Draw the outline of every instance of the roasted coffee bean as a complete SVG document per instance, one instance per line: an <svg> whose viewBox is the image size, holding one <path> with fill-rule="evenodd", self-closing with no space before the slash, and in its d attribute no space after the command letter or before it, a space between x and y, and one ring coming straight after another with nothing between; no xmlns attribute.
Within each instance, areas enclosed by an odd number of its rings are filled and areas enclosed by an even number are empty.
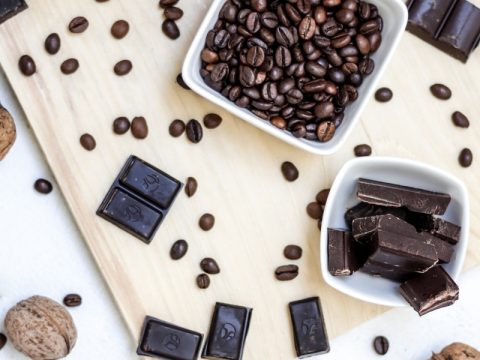
<svg viewBox="0 0 480 360"><path fill-rule="evenodd" d="M292 24L299 24L302 19L301 15L300 14L296 8L291 4L290 3L286 3L285 6L285 13L289 19L294 23Z"/></svg>
<svg viewBox="0 0 480 360"><path fill-rule="evenodd" d="M305 65L305 70L312 75L318 78L325 76L327 71L326 68L316 62L312 61L308 61Z"/></svg>
<svg viewBox="0 0 480 360"><path fill-rule="evenodd" d="M375 64L373 60L369 58L364 58L358 65L360 73L366 75L370 75L373 71L375 67Z"/></svg>
<svg viewBox="0 0 480 360"><path fill-rule="evenodd" d="M177 7L169 7L164 10L164 15L166 19L173 20L179 20L184 15L183 10Z"/></svg>
<svg viewBox="0 0 480 360"><path fill-rule="evenodd" d="M284 46L281 46L276 49L275 54L275 61L278 66L284 68L290 65L292 61L291 53L288 48Z"/></svg>
<svg viewBox="0 0 480 360"><path fill-rule="evenodd" d="M206 289L209 287L210 283L210 277L206 274L202 273L204 274L199 274L196 279L197 286L201 289Z"/></svg>
<svg viewBox="0 0 480 360"><path fill-rule="evenodd" d="M314 110L316 116L320 119L324 119L330 117L333 113L335 108L332 102L324 102L317 105Z"/></svg>
<svg viewBox="0 0 480 360"><path fill-rule="evenodd" d="M287 102L292 105L295 105L300 103L303 99L303 94L299 89L295 88L294 88L290 90L289 90L286 95Z"/></svg>
<svg viewBox="0 0 480 360"><path fill-rule="evenodd" d="M58 34L56 33L52 33L46 38L44 46L45 46L45 50L50 54L52 55L56 54L60 50L61 44L61 40Z"/></svg>
<svg viewBox="0 0 480 360"><path fill-rule="evenodd" d="M354 74L358 72L358 66L354 63L346 63L342 65L342 70L345 75L350 75Z"/></svg>
<svg viewBox="0 0 480 360"><path fill-rule="evenodd" d="M321 142L326 142L330 141L333 137L335 133L336 130L335 125L332 121L324 121L319 124L316 132L318 140Z"/></svg>
<svg viewBox="0 0 480 360"><path fill-rule="evenodd" d="M258 12L251 12L247 17L245 25L247 30L251 33L253 34L259 31L261 26L260 20L260 16Z"/></svg>
<svg viewBox="0 0 480 360"><path fill-rule="evenodd" d="M315 22L319 25L321 25L327 21L327 13L324 7L318 6L317 6L314 11L314 16Z"/></svg>
<svg viewBox="0 0 480 360"><path fill-rule="evenodd" d="M380 32L378 31L368 36L368 40L370 44L370 53L375 53L379 48L382 42L382 37Z"/></svg>
<svg viewBox="0 0 480 360"><path fill-rule="evenodd" d="M452 94L451 89L446 86L442 84L435 84L430 87L430 90L432 94L432 95L439 99L443 100L447 100L451 98Z"/></svg>
<svg viewBox="0 0 480 360"><path fill-rule="evenodd" d="M252 46L248 51L246 56L246 60L247 64L252 66L255 67L260 67L263 63L265 59L265 53L263 48L259 46Z"/></svg>
<svg viewBox="0 0 480 360"><path fill-rule="evenodd" d="M388 88L385 87L378 89L375 94L375 99L379 102L387 102L391 100L393 96L393 92Z"/></svg>
<svg viewBox="0 0 480 360"><path fill-rule="evenodd" d="M71 58L66 60L62 63L60 68L62 73L68 75L69 75L77 71L79 67L79 63L77 59Z"/></svg>
<svg viewBox="0 0 480 360"><path fill-rule="evenodd" d="M366 20L370 19L371 15L371 11L370 4L369 4L366 2L362 1L361 3L360 1L358 12L359 16L362 20Z"/></svg>
<svg viewBox="0 0 480 360"><path fill-rule="evenodd" d="M299 172L295 165L291 162L287 161L281 164L281 171L284 177L287 181L292 182L298 179L299 176Z"/></svg>
<svg viewBox="0 0 480 360"><path fill-rule="evenodd" d="M127 21L123 20L118 20L112 25L111 29L111 33L114 38L118 39L122 39L128 34L129 30L129 24Z"/></svg>
<svg viewBox="0 0 480 360"><path fill-rule="evenodd" d="M2 333L0 333L0 350L6 345L7 341L7 337Z"/></svg>
<svg viewBox="0 0 480 360"><path fill-rule="evenodd" d="M186 127L186 134L189 141L195 144L200 142L202 140L203 136L203 130L201 124L197 120L193 119L192 119L187 122Z"/></svg>
<svg viewBox="0 0 480 360"><path fill-rule="evenodd" d="M69 294L65 296L63 300L64 305L68 307L77 307L81 305L82 303L82 299L80 295L76 294Z"/></svg>
<svg viewBox="0 0 480 360"><path fill-rule="evenodd" d="M343 71L337 68L333 67L328 70L327 75L328 79L337 84L343 84L345 81L345 75Z"/></svg>
<svg viewBox="0 0 480 360"><path fill-rule="evenodd" d="M301 138L305 137L306 133L306 129L305 125L301 124L297 124L290 129L292 133L293 136L297 138Z"/></svg>
<svg viewBox="0 0 480 360"><path fill-rule="evenodd" d="M303 91L307 93L319 93L324 91L327 84L326 80L322 79L318 79L309 82L303 85Z"/></svg>
<svg viewBox="0 0 480 360"><path fill-rule="evenodd" d="M220 269L216 261L212 258L205 258L201 260L200 265L201 270L208 274L216 274L220 273Z"/></svg>
<svg viewBox="0 0 480 360"><path fill-rule="evenodd" d="M361 144L354 147L354 153L356 157L363 157L370 156L372 152L372 150L370 146L366 144Z"/></svg>
<svg viewBox="0 0 480 360"><path fill-rule="evenodd" d="M323 209L322 205L317 202L312 202L308 204L306 210L308 215L313 219L318 220L322 218L323 216Z"/></svg>
<svg viewBox="0 0 480 360"><path fill-rule="evenodd" d="M464 148L460 153L458 160L461 166L464 167L470 167L473 161L473 155L471 150L467 148Z"/></svg>
<svg viewBox="0 0 480 360"><path fill-rule="evenodd" d="M159 2L159 6L162 8L167 8L173 6L177 4L179 0L160 0Z"/></svg>
<svg viewBox="0 0 480 360"><path fill-rule="evenodd" d="M315 20L311 17L309 16L305 16L307 17L303 18L299 25L298 29L299 37L304 40L308 40L312 38L315 34L316 29L316 25Z"/></svg>
<svg viewBox="0 0 480 360"><path fill-rule="evenodd" d="M331 44L332 48L336 49L340 49L346 47L351 42L351 38L349 34L342 32L341 32L332 37Z"/></svg>
<svg viewBox="0 0 480 360"><path fill-rule="evenodd" d="M186 127L185 123L181 120L180 119L176 119L172 121L172 122L169 126L169 133L171 136L176 138L177 137L181 136L184 132Z"/></svg>
<svg viewBox="0 0 480 360"><path fill-rule="evenodd" d="M389 344L388 339L383 336L377 336L374 340L373 345L375 352L380 355L384 355L388 352L389 348Z"/></svg>
<svg viewBox="0 0 480 360"><path fill-rule="evenodd" d="M225 63L219 63L214 65L213 64L213 68L211 72L211 77L212 81L216 82L220 82L227 76L229 72L229 68L227 64Z"/></svg>
<svg viewBox="0 0 480 360"><path fill-rule="evenodd" d="M185 188L185 192L188 197L193 197L197 190L198 186L197 180L193 177L188 177L186 183Z"/></svg>
<svg viewBox="0 0 480 360"><path fill-rule="evenodd" d="M297 8L301 13L305 15L310 13L312 9L312 1L310 0L298 0L296 3Z"/></svg>
<svg viewBox="0 0 480 360"><path fill-rule="evenodd" d="M125 117L119 117L115 119L113 123L113 132L116 134L120 135L125 134L129 130L131 125L129 120Z"/></svg>
<svg viewBox="0 0 480 360"><path fill-rule="evenodd" d="M34 184L34 189L38 192L42 194L49 194L53 189L51 182L45 179L39 178L41 179L37 179Z"/></svg>
<svg viewBox="0 0 480 360"><path fill-rule="evenodd" d="M239 74L239 78L240 84L247 88L255 85L255 74L253 70L249 67L247 66L240 66Z"/></svg>
<svg viewBox="0 0 480 360"><path fill-rule="evenodd" d="M316 199L317 203L321 204L321 205L325 206L329 195L330 189L323 189L316 195Z"/></svg>
<svg viewBox="0 0 480 360"><path fill-rule="evenodd" d="M88 151L90 151L94 150L96 146L96 142L93 136L87 133L84 133L80 138L80 143L83 148Z"/></svg>
<svg viewBox="0 0 480 360"><path fill-rule="evenodd" d="M285 257L290 260L297 260L301 258L302 256L302 249L300 246L294 245L289 245L284 248L284 252L283 252Z"/></svg>
<svg viewBox="0 0 480 360"><path fill-rule="evenodd" d="M362 24L359 29L359 33L365 35L369 35L375 32L380 31L379 27L379 23L375 20L371 20Z"/></svg>
<svg viewBox="0 0 480 360"><path fill-rule="evenodd" d="M185 256L188 250L188 242L182 239L174 242L170 250L170 256L172 260L178 260Z"/></svg>
<svg viewBox="0 0 480 360"><path fill-rule="evenodd" d="M235 104L241 108L244 108L248 106L250 102L249 98L247 96L243 96L241 97L235 101Z"/></svg>
<svg viewBox="0 0 480 360"><path fill-rule="evenodd" d="M207 231L211 230L213 227L215 223L215 217L211 214L207 213L203 215L202 215L199 220L199 225L202 230Z"/></svg>
<svg viewBox="0 0 480 360"><path fill-rule="evenodd" d="M217 114L213 113L208 113L210 114L205 115L203 119L204 126L209 129L214 129L218 127L222 122L222 117Z"/></svg>
<svg viewBox="0 0 480 360"><path fill-rule="evenodd" d="M182 88L186 90L190 90L190 87L186 84L184 80L183 81L182 73L179 73L176 78L176 80L177 84L181 86Z"/></svg>
<svg viewBox="0 0 480 360"><path fill-rule="evenodd" d="M261 24L266 27L270 29L275 29L278 25L278 18L276 14L272 12L266 12L261 15L260 20Z"/></svg>
<svg viewBox="0 0 480 360"><path fill-rule="evenodd" d="M470 124L468 118L462 113L458 111L455 111L452 115L451 117L453 122L455 126L463 128L468 128Z"/></svg>
<svg viewBox="0 0 480 360"><path fill-rule="evenodd" d="M361 34L357 34L355 39L357 46L358 49L362 55L366 55L370 53L371 47L370 43L367 37Z"/></svg>
<svg viewBox="0 0 480 360"><path fill-rule="evenodd" d="M275 83L267 82L269 83L265 83L262 88L262 98L268 101L272 101L276 98L278 94L277 90L277 86Z"/></svg>
<svg viewBox="0 0 480 360"><path fill-rule="evenodd" d="M23 55L19 60L19 68L23 75L28 76L29 76L33 75L36 71L36 65L33 59L28 55Z"/></svg>
<svg viewBox="0 0 480 360"><path fill-rule="evenodd" d="M342 24L347 24L351 22L354 19L355 15L354 11L351 10L347 8L344 8L335 13L335 17L338 22Z"/></svg>
<svg viewBox="0 0 480 360"><path fill-rule="evenodd" d="M323 34L328 37L332 37L334 36L338 33L339 29L339 27L335 21L336 20L331 19L324 23L321 28Z"/></svg>
<svg viewBox="0 0 480 360"><path fill-rule="evenodd" d="M275 276L277 280L283 281L287 281L292 280L297 277L299 273L299 269L298 266L294 265L285 265L278 267L275 271Z"/></svg>
<svg viewBox="0 0 480 360"><path fill-rule="evenodd" d="M258 12L263 12L267 10L268 2L268 0L251 0L251 6L253 9L254 10Z"/></svg>
<svg viewBox="0 0 480 360"><path fill-rule="evenodd" d="M293 46L295 42L294 38L292 33L287 27L281 26L276 29L275 34L275 38L278 43L282 46L289 47Z"/></svg>
<svg viewBox="0 0 480 360"><path fill-rule="evenodd" d="M270 121L274 126L280 129L285 129L287 124L285 119L283 117L277 116L275 116L271 118Z"/></svg>
<svg viewBox="0 0 480 360"><path fill-rule="evenodd" d="M177 39L180 35L180 31L175 21L166 19L168 20L163 20L162 26L162 30L165 35L169 38L173 40Z"/></svg>
<svg viewBox="0 0 480 360"><path fill-rule="evenodd" d="M123 76L126 75L132 70L133 66L132 62L129 60L121 60L115 64L114 69L113 69L115 74L119 76Z"/></svg>
<svg viewBox="0 0 480 360"><path fill-rule="evenodd" d="M131 124L131 132L134 137L138 139L145 139L148 135L148 131L149 131L147 122L145 118L141 116L137 117L134 117Z"/></svg>
<svg viewBox="0 0 480 360"><path fill-rule="evenodd" d="M71 20L68 27L71 33L82 33L88 28L89 24L88 20L84 17L80 16Z"/></svg>

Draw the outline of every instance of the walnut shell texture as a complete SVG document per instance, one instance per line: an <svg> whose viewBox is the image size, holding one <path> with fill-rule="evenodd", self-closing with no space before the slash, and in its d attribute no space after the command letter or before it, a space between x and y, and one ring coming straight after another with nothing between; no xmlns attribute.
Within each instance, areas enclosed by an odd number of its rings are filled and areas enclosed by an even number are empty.
<svg viewBox="0 0 480 360"><path fill-rule="evenodd" d="M68 355L74 347L77 337L77 332L72 318L65 308L58 303L48 298L40 296L34 296L20 302L9 310L5 319L5 328L8 338L16 349L34 360L53 360L62 358Z"/></svg>
<svg viewBox="0 0 480 360"><path fill-rule="evenodd" d="M16 129L14 121L12 117L7 110L0 105L0 161L4 158L14 143L16 138Z"/></svg>
<svg viewBox="0 0 480 360"><path fill-rule="evenodd" d="M468 345L461 343L456 342L446 347L438 354L433 354L431 360L480 360L480 352L474 348Z"/></svg>

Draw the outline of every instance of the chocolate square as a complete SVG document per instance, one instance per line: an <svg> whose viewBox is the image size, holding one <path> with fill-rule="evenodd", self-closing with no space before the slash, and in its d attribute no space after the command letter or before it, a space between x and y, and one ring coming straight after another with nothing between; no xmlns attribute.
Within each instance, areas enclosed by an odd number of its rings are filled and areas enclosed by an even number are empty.
<svg viewBox="0 0 480 360"><path fill-rule="evenodd" d="M24 0L1 0L0 3L0 24L14 16L24 10L28 8L28 7Z"/></svg>

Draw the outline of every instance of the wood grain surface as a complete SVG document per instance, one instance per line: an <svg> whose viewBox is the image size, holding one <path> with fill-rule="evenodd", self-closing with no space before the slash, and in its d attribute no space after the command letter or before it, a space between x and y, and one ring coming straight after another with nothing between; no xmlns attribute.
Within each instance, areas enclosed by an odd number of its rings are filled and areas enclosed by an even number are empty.
<svg viewBox="0 0 480 360"><path fill-rule="evenodd" d="M353 147L361 142L371 144L375 155L390 155L420 160L452 172L466 183L471 195L472 225L466 269L480 263L479 186L480 168L475 158L472 168L462 169L456 159L462 147L470 147L477 154L480 135L480 50L474 54L466 66L407 33L381 83L394 91L394 99L383 105L372 99L359 124L343 148L336 155L320 157L295 149L231 116L193 93L180 88L174 81L190 42L210 3L206 0L181 0L179 4L186 12L179 24L183 35L176 41L168 40L161 32L162 14L155 0L121 0L99 3L92 0L43 0L29 2L30 9L0 26L0 61L19 99L81 231L113 294L133 336L137 339L144 316L148 314L207 334L214 303L218 301L254 307L244 359L292 359L295 355L287 302L318 294L322 301L330 337L334 337L383 312L385 308L358 301L335 291L323 282L319 269L319 233L316 223L307 217L305 208L319 190L329 186L342 165L353 156ZM182 181L193 175L199 180L199 191L192 199L181 194L149 247L94 214L129 154L135 154ZM201 118L212 110L222 115L225 121L217 130L206 130L202 143L193 146L185 137L175 139L168 135L168 126L173 119ZM305 252L299 262L300 274L294 281L280 283L274 279L273 272L277 266L289 263L282 255L284 246L291 243L301 245ZM150 133L146 140L135 140L130 133L119 137L112 132L112 121L119 116L133 117L138 115L147 117ZM200 260L207 255L216 258L223 272L213 277L209 290L199 290L195 284ZM429 85L440 81L450 86L454 95L450 101L442 102L430 96ZM190 243L188 255L175 263L168 257L171 244L182 237ZM18 58L29 53L36 61L38 73L27 79L18 70ZM110 26L118 19L129 20L132 29L124 40L114 40L110 34ZM46 36L57 31L62 39L62 50L55 56L48 55L42 47ZM294 183L285 182L280 172L280 164L286 160L294 162L300 170L300 178ZM70 20L81 14L91 22L84 34L70 34L66 28ZM469 129L454 128L449 116L456 110L464 112L472 121ZM131 59L134 65L133 71L125 77L114 76L113 65L121 59ZM209 232L200 231L197 220L205 211L216 215L216 226ZM69 76L63 75L58 67L69 57L79 58L80 70ZM95 136L98 148L88 153L79 145L79 136L86 132Z"/></svg>

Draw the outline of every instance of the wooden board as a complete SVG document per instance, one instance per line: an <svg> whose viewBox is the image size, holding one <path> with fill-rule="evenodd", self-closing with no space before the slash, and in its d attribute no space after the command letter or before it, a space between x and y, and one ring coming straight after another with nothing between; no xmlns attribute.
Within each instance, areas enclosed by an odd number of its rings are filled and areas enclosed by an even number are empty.
<svg viewBox="0 0 480 360"><path fill-rule="evenodd" d="M340 167L353 156L352 149L358 143L371 143L376 155L392 155L421 160L450 171L465 181L470 191L472 208L472 225L469 252L465 267L470 268L480 262L479 189L477 184L480 173L478 162L468 169L460 168L456 161L459 151L467 145L477 154L480 134L478 95L480 88L480 50L464 66L408 34L404 38L382 82L393 89L395 96L389 104L379 104L372 100L349 140L336 155L324 157L314 156L289 146L233 117L194 94L178 87L174 81L190 42L210 3L205 0L181 0L186 15L179 23L183 36L177 41L167 40L160 30L162 15L154 0L118 0L101 4L91 0L30 0L30 9L0 27L0 61L22 105L74 216L119 306L133 337L137 338L144 316L148 314L206 333L215 301L220 301L253 307L254 311L245 353L245 359L289 359L295 357L287 306L288 301L316 295L321 296L330 337L334 337L386 310L345 296L325 285L319 271L319 234L315 222L306 217L305 208L319 190L330 185ZM95 211L129 154L135 154L183 181L189 176L195 176L200 183L197 195L189 199L182 193L149 247L95 215ZM168 135L168 125L175 118L201 118L210 111L221 113L225 122L216 130L206 130L204 140L198 145L191 144L184 138L174 139ZM302 245L305 254L298 263L301 273L295 281L281 283L272 278L276 266L288 263L282 256L283 246L291 243ZM113 119L122 115L131 118L139 114L147 118L151 133L145 141L136 140L129 134L117 137L111 129ZM204 256L216 257L222 269L221 275L213 276L211 287L204 292L196 288L194 279L200 271L198 264ZM16 65L22 54L33 55L39 72L29 79L21 75ZM177 263L169 259L169 247L178 238L188 239L190 246L187 256ZM439 102L428 93L433 82L444 82L452 88L454 95L449 102ZM109 33L111 24L122 17L131 23L131 32L123 41L114 40ZM91 25L83 35L72 35L66 30L69 19L79 15L87 16ZM44 38L51 32L59 32L63 43L59 54L50 57L43 49ZM301 171L300 179L288 184L280 174L280 164L286 160L293 161ZM472 124L469 130L454 128L449 117L453 110L461 110L470 117ZM126 57L134 62L133 72L124 78L115 77L112 70L114 63ZM204 211L213 213L217 220L215 228L207 233L198 229L197 220ZM77 57L81 64L78 72L69 77L59 72L61 62L70 57ZM78 139L86 131L97 138L97 148L89 153L80 147Z"/></svg>

